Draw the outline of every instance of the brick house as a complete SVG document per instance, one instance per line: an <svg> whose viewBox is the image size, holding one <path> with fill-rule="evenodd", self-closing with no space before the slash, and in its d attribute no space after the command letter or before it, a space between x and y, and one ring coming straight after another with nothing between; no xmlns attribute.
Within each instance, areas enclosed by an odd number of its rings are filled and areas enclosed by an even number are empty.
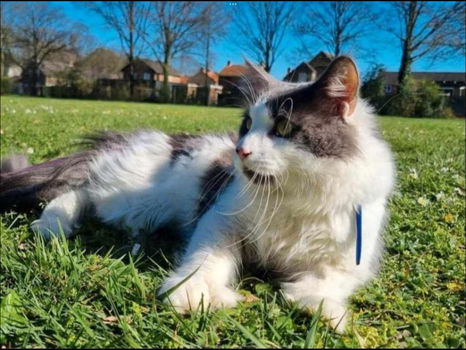
<svg viewBox="0 0 466 350"><path fill-rule="evenodd" d="M141 94L149 96L149 91L152 91L151 96L155 92L160 90L163 84L164 78L162 64L158 61L147 59L135 58L132 63L133 67L133 75L136 85L136 90L141 90ZM170 89L170 97L172 102L183 103L186 97L186 88L187 78L170 66L168 68L168 81ZM121 70L123 81L129 82L130 78L131 67L129 63L126 63Z"/></svg>
<svg viewBox="0 0 466 350"><path fill-rule="evenodd" d="M164 77L163 72L162 64L158 61L147 59L134 59L132 65L133 65L134 77L135 81L148 81L163 82ZM168 71L169 74L168 79L169 83L179 84L183 82L182 74L177 71L173 68L169 66ZM130 80L130 75L131 67L129 63L126 63L121 70L124 80Z"/></svg>
<svg viewBox="0 0 466 350"><path fill-rule="evenodd" d="M283 80L291 82L307 82L316 80L325 70L329 64L333 60L333 56L331 54L321 51L308 62L301 62L297 67L293 69L289 68L286 75Z"/></svg>
<svg viewBox="0 0 466 350"><path fill-rule="evenodd" d="M243 100L243 95L238 87L242 82L243 77L247 70L247 67L244 65L232 64L229 60L226 66L218 73L219 77L219 83L223 88L222 93L219 97L218 104L221 105L232 105L239 106Z"/></svg>
<svg viewBox="0 0 466 350"><path fill-rule="evenodd" d="M223 87L219 83L219 74L211 71L210 70L206 72L205 68L201 68L197 73L187 79L188 89L187 93L189 101L196 103L205 104L206 100L206 93L208 90L208 105L214 105L218 104L218 96L222 91Z"/></svg>

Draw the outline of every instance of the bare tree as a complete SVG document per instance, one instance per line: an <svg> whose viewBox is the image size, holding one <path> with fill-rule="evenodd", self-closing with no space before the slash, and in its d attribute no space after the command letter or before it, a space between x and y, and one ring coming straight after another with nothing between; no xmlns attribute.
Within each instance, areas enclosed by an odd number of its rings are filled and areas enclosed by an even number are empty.
<svg viewBox="0 0 466 350"><path fill-rule="evenodd" d="M126 55L130 69L130 96L134 97L134 68L133 63L134 59L142 53L144 49L144 42L141 36L147 31L149 9L150 5L146 2L140 1L101 1L97 2L87 2L87 6L104 20L108 27L115 31L118 36L122 50Z"/></svg>
<svg viewBox="0 0 466 350"><path fill-rule="evenodd" d="M11 7L9 3L5 2L1 2L0 7L0 76L3 77L7 73L7 69L11 60L12 31L6 20L10 15L8 12Z"/></svg>
<svg viewBox="0 0 466 350"><path fill-rule="evenodd" d="M376 13L372 11L370 3L366 2L340 1L327 1L329 2L310 3L306 3L303 8L304 12L303 19L295 27L296 32L301 39L302 47L307 54L311 54L309 47L314 47L316 43L324 45L331 54L337 56L351 48L352 53L361 49L360 42L373 28L373 24L376 18Z"/></svg>
<svg viewBox="0 0 466 350"><path fill-rule="evenodd" d="M387 30L395 36L399 40L402 53L399 71L398 80L401 88L405 86L406 78L410 75L412 63L422 57L429 57L433 60L450 57L456 55L464 50L465 22L465 3L461 1L453 2L404 1L402 2L393 2L390 4L399 25L394 26L387 20Z"/></svg>
<svg viewBox="0 0 466 350"><path fill-rule="evenodd" d="M152 25L146 33L145 40L148 44L154 55L161 63L164 77L163 84L161 91L161 97L162 101L168 101L170 97L169 82L169 68L174 57L183 53L188 53L196 47L199 43L199 33L202 22L202 4L190 1L158 1L151 3L151 10L150 21Z"/></svg>
<svg viewBox="0 0 466 350"><path fill-rule="evenodd" d="M53 6L45 2L16 2L10 4L11 6L9 15L6 21L11 31L12 49L12 53L11 57L15 59L15 63L21 66L23 70L23 76L26 71L30 79L30 93L37 96L38 90L38 84L40 69L45 60L54 55L58 55L63 52L75 46L79 35L76 30L75 24L64 16L60 8Z"/></svg>
<svg viewBox="0 0 466 350"><path fill-rule="evenodd" d="M281 50L284 38L292 23L294 16L294 9L296 4L289 2L278 1L268 2L239 2L232 13L232 20L234 37L232 37L232 42L236 44L239 48L244 50L256 60L263 64L265 70L269 73L276 60L282 52Z"/></svg>
<svg viewBox="0 0 466 350"><path fill-rule="evenodd" d="M230 18L224 10L224 4L216 2L208 2L202 10L201 17L200 38L202 43L201 48L201 55L204 60L204 65L206 73L205 76L205 87L206 89L205 104L209 106L210 100L210 92L208 84L208 73L212 65L213 58L212 47L213 44L226 34L226 29Z"/></svg>

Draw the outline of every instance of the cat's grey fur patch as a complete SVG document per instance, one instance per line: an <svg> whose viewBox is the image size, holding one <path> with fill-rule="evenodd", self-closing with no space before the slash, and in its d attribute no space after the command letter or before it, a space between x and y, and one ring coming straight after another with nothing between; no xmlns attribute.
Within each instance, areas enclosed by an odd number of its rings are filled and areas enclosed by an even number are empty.
<svg viewBox="0 0 466 350"><path fill-rule="evenodd" d="M215 202L216 198L220 196L227 186L233 179L233 173L232 152L228 151L221 154L210 166L201 180L201 196L199 202L197 213L199 217L204 214Z"/></svg>
<svg viewBox="0 0 466 350"><path fill-rule="evenodd" d="M269 100L267 104L271 112L272 117L277 121L279 116L279 109L287 99L293 102L293 107L289 116L294 130L289 135L288 140L297 144L299 148L310 152L317 157L347 158L353 156L357 151L357 136L354 127L345 122L343 118L335 115L334 110L334 100L321 95L319 89L313 85L307 85L298 89L294 89L281 95Z"/></svg>
<svg viewBox="0 0 466 350"><path fill-rule="evenodd" d="M81 186L87 181L89 172L88 162L92 154L88 151L74 154L70 156L60 158L27 167L23 169L7 173L0 174L0 211L20 206L21 209L27 209L35 207L42 201L49 201L61 194L66 192L73 188Z"/></svg>
<svg viewBox="0 0 466 350"><path fill-rule="evenodd" d="M180 133L178 134L172 134L169 139L169 143L172 147L172 151L170 156L171 158L171 164L175 163L178 158L182 156L190 156L191 151L196 148L197 141L201 139L202 136L185 133Z"/></svg>

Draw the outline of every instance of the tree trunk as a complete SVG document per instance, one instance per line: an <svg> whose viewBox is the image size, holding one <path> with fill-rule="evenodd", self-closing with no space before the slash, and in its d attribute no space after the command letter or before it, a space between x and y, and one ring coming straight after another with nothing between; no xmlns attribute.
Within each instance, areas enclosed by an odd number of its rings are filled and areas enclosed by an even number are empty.
<svg viewBox="0 0 466 350"><path fill-rule="evenodd" d="M206 47L205 74L205 85L204 83L206 96L205 97L205 105L209 107L210 101L210 87L208 78L210 49L210 37L208 34L206 40Z"/></svg>
<svg viewBox="0 0 466 350"><path fill-rule="evenodd" d="M403 49L402 57L398 76L398 81L400 89L404 89L407 82L407 79L411 73L412 55L412 49L410 48L410 44L409 42L405 42Z"/></svg>
<svg viewBox="0 0 466 350"><path fill-rule="evenodd" d="M410 1L408 9L406 24L406 34L403 43L403 49L398 78L399 87L399 91L403 91L406 87L407 79L411 73L411 69L413 48L413 35L417 17L416 14L418 5L416 1Z"/></svg>
<svg viewBox="0 0 466 350"><path fill-rule="evenodd" d="M162 65L163 71L163 83L160 96L161 96L161 101L164 102L169 102L170 98L169 76L169 66L170 60L166 56Z"/></svg>
<svg viewBox="0 0 466 350"><path fill-rule="evenodd" d="M31 96L37 96L38 91L37 87L38 81L38 67L34 63L31 67L31 83L30 92Z"/></svg>
<svg viewBox="0 0 466 350"><path fill-rule="evenodd" d="M134 64L133 66L134 58L134 40L133 36L134 28L134 4L133 2L129 2L129 54L128 59L130 67L130 99L133 100L134 96Z"/></svg>

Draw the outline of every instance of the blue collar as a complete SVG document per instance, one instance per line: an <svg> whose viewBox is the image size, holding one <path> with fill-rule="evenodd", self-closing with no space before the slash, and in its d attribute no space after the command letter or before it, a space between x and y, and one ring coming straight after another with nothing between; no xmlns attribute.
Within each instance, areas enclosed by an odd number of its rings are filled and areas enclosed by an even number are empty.
<svg viewBox="0 0 466 350"><path fill-rule="evenodd" d="M362 209L361 205L358 205L356 211L356 265L360 265L362 246Z"/></svg>

